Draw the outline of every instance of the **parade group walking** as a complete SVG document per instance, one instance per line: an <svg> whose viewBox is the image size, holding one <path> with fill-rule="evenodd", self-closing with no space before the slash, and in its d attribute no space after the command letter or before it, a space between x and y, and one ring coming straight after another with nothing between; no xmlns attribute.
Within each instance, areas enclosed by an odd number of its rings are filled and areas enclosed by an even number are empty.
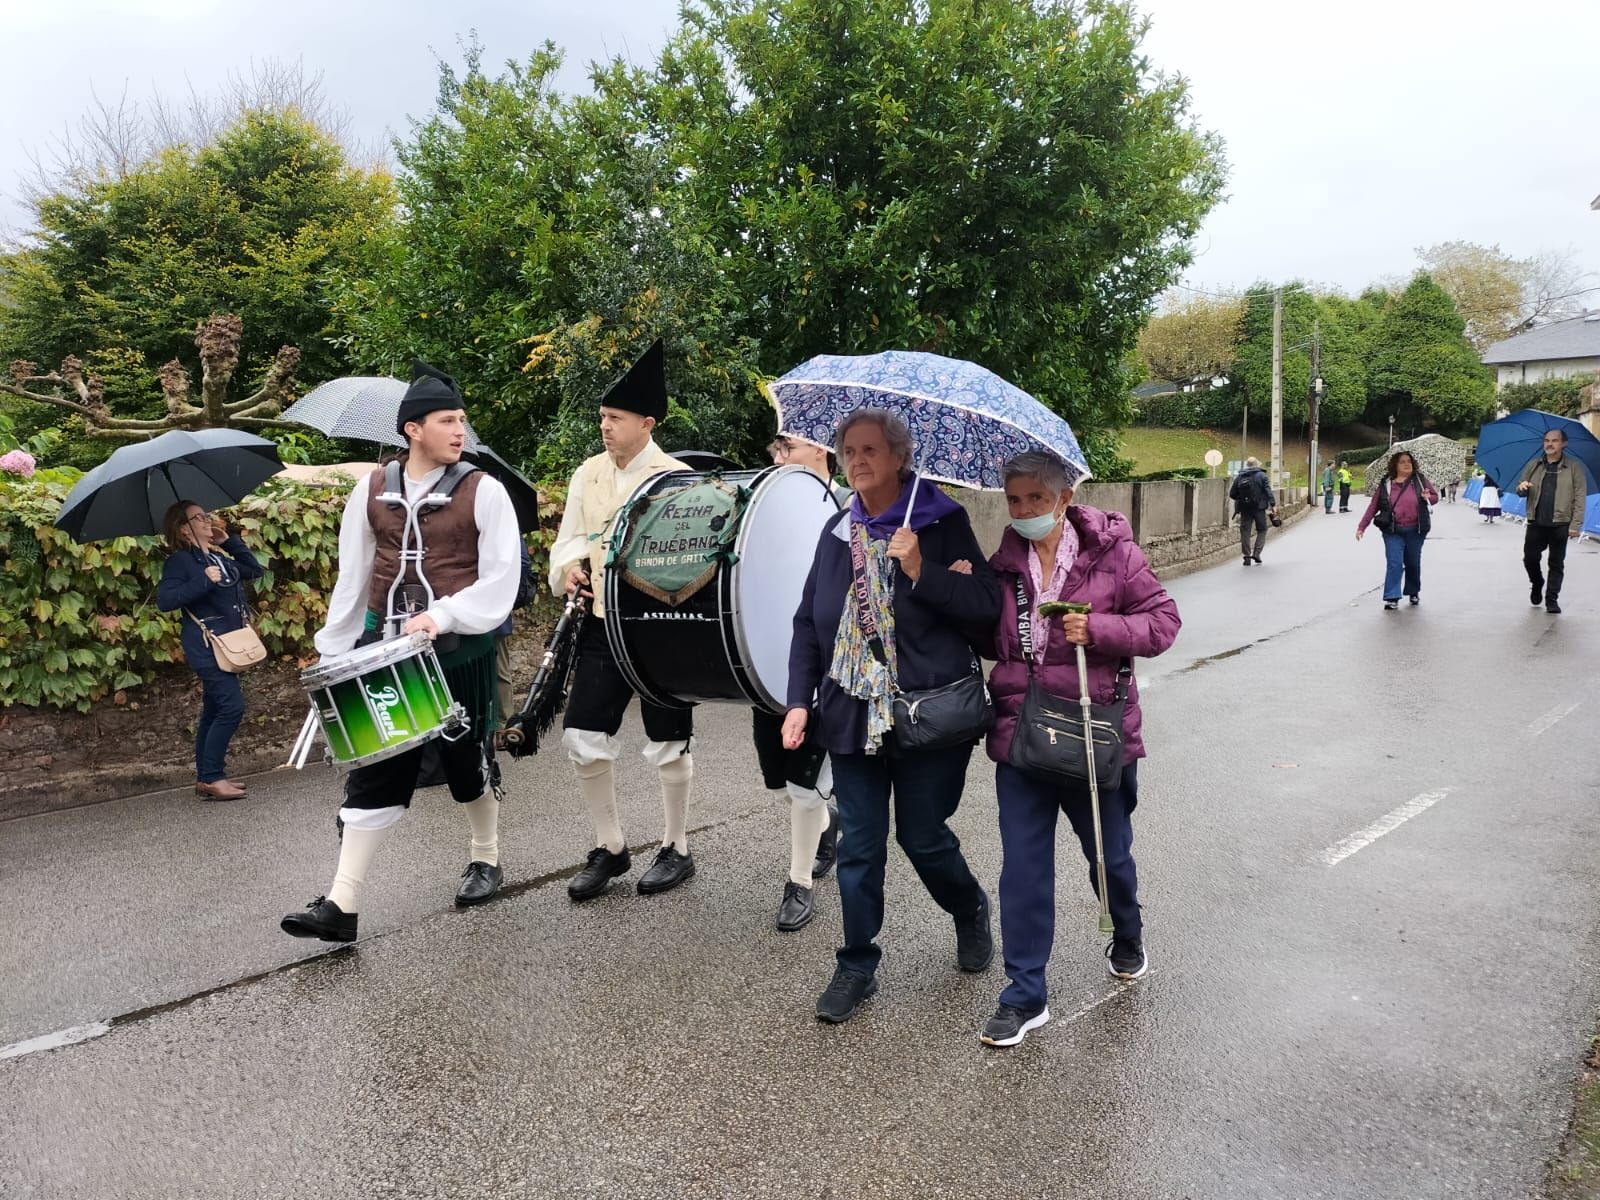
<svg viewBox="0 0 1600 1200"><path fill-rule="evenodd" d="M337 858L328 888L280 921L285 933L339 943L357 940L364 889L391 832L435 769L466 821L458 906L485 904L501 890L497 747L521 754L538 748L531 712L561 713L560 754L569 764L585 862L566 887L574 904L596 899L635 866L616 805L624 715L636 699L662 810L659 849L634 884L643 897L680 888L698 872L688 835L695 771L695 703L715 698L752 704L752 736L763 784L789 813L791 860L773 873L777 930L795 933L817 914L817 881L836 869L842 937L814 1010L824 1023L848 1021L879 988L890 835L949 924L952 967L976 975L992 966L996 914L1007 984L978 1036L989 1046L1013 1046L1049 1020L1047 972L1055 935L1057 825L1063 814L1077 838L1100 913L1106 971L1124 981L1148 971L1133 830L1145 744L1135 661L1165 653L1180 631L1180 616L1121 515L1074 502L1088 469L1066 424L992 376L993 428L976 412L939 416L938 439L956 439L969 416L980 446L1036 408L1049 419L965 482L1004 491L1010 520L997 547L980 546L965 509L928 477L929 432L831 375L859 360L818 359L810 422L784 414L764 472L696 472L654 441L668 408L664 352L658 340L597 401L601 450L572 473L546 583L568 605L521 711L511 713L495 645L526 581L527 552L512 499L502 481L464 459L470 435L462 391L448 374L419 362L392 419L404 450L354 483L340 522L338 579L314 645L323 659L301 677L313 705L296 749L300 762L319 731L343 777ZM245 710L237 671L220 639L249 628L242 584L263 574L245 542L199 504L178 496L166 510L161 608L185 612L184 651L204 693L195 746L197 794L211 801L246 795L224 770L227 745ZM1529 504L1524 561L1533 601L1558 614L1567 542L1580 531L1589 480L1557 428L1514 485ZM1392 453L1355 532L1378 527L1385 545L1384 608L1420 604L1422 553L1440 493L1406 449ZM979 744L993 764L1003 862L998 881L978 878L951 827ZM1260 565L1268 529L1280 522L1268 474L1251 458L1231 486L1244 566ZM775 508L780 483L805 500L761 535L784 543L785 560L763 558L748 540L762 503ZM909 394L923 357L888 353L884 397ZM1324 512L1347 511L1351 476L1342 464L1320 475ZM703 655L726 656L734 691L689 678ZM942 479L975 456L956 447L936 473ZM776 623L758 627L758 613L777 607Z"/></svg>

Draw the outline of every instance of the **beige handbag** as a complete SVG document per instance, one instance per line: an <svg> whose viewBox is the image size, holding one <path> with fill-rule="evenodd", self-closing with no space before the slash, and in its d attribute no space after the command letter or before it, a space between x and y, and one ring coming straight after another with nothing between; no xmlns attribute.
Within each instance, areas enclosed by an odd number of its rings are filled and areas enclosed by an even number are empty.
<svg viewBox="0 0 1600 1200"><path fill-rule="evenodd" d="M247 623L237 630L216 635L192 613L187 613L200 628L207 645L211 648L218 666L223 672L239 674L264 661L267 656L266 648L256 632Z"/></svg>

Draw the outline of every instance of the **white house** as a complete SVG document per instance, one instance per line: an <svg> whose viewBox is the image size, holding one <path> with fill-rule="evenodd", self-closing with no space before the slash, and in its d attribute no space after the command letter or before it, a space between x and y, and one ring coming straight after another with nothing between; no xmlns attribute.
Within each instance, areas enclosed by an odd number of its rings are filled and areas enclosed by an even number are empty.
<svg viewBox="0 0 1600 1200"><path fill-rule="evenodd" d="M1491 345L1483 354L1482 361L1496 370L1497 389L1516 383L1532 383L1551 378L1590 375L1600 370L1600 309L1578 316L1538 327Z"/></svg>

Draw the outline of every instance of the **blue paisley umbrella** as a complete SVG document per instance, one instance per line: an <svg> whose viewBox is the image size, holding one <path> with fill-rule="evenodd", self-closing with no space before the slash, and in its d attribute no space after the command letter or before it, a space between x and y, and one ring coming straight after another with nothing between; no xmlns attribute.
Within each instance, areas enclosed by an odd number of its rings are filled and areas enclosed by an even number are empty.
<svg viewBox="0 0 1600 1200"><path fill-rule="evenodd" d="M1050 450L1067 464L1074 488L1092 474L1069 424L1027 393L977 364L922 352L890 351L868 356L818 355L768 385L779 414L780 433L831 448L837 426L844 415L862 408L884 408L904 417L912 433L920 475L934 481L985 490L1003 490L1002 465L1016 454L1031 450Z"/></svg>

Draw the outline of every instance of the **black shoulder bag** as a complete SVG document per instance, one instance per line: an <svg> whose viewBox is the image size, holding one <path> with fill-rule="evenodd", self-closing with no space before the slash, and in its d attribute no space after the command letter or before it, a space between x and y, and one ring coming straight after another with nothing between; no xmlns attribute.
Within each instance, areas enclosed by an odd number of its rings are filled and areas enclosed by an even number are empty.
<svg viewBox="0 0 1600 1200"><path fill-rule="evenodd" d="M1027 599L1020 575L1016 579L1018 630L1028 672L1028 686L1020 709L1009 752L1010 765L1029 774L1062 777L1087 783L1092 758L1086 747L1083 709L1080 700L1066 700L1046 691L1035 678ZM1119 787L1124 758L1124 715L1132 671L1130 659L1124 658L1119 669L1112 704L1089 706L1093 743L1092 766L1099 788L1110 791ZM1082 647L1074 647L1081 656Z"/></svg>

